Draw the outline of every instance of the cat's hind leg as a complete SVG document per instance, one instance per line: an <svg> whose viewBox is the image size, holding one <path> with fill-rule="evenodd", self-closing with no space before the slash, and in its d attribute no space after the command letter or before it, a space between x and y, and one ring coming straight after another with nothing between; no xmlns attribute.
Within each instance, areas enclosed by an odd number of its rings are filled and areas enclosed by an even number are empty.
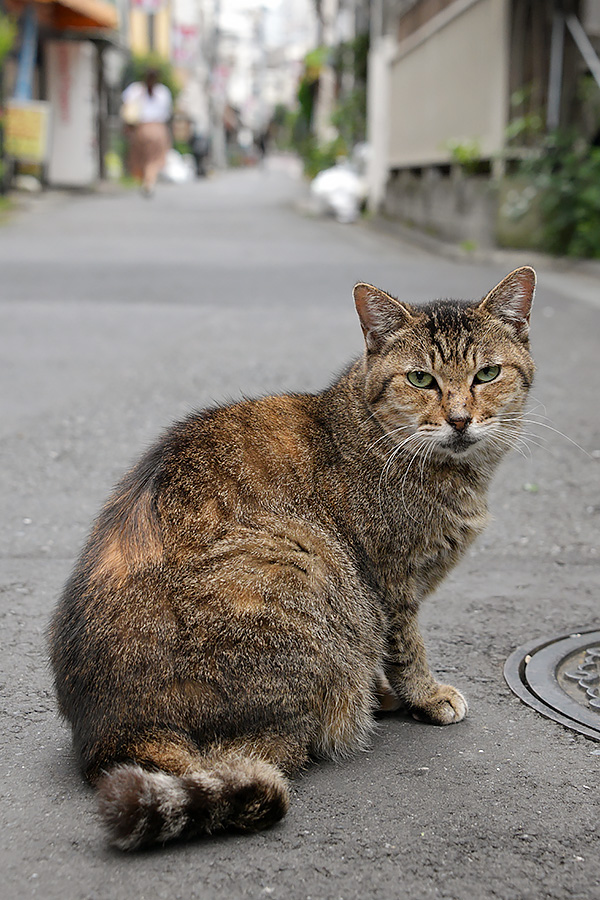
<svg viewBox="0 0 600 900"><path fill-rule="evenodd" d="M403 705L395 690L391 686L389 681L382 668L377 671L375 679L375 696L378 704L377 711L382 712L392 712L401 709Z"/></svg>

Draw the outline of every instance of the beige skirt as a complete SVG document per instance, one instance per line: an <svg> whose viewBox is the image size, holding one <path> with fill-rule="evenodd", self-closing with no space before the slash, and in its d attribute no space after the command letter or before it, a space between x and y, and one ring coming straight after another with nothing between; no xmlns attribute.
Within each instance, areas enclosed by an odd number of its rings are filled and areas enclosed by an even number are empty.
<svg viewBox="0 0 600 900"><path fill-rule="evenodd" d="M170 134L165 124L149 122L136 125L132 130L130 140L129 163L130 172L133 176L142 180L144 184L153 185L165 163L167 151L170 147Z"/></svg>

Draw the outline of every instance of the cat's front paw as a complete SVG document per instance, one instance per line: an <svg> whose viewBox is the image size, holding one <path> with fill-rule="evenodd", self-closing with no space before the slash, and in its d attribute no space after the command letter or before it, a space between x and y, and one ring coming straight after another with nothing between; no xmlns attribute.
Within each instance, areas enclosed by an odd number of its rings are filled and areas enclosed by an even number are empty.
<svg viewBox="0 0 600 900"><path fill-rule="evenodd" d="M434 691L425 699L411 704L410 711L415 719L439 725L444 725L456 723L464 719L468 711L468 705L462 694L451 685L437 684Z"/></svg>

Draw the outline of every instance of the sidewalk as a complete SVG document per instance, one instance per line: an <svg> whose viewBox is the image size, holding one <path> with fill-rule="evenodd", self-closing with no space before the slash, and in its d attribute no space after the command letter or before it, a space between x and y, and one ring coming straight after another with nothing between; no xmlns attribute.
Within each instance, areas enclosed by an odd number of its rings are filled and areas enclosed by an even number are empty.
<svg viewBox="0 0 600 900"><path fill-rule="evenodd" d="M534 251L516 250L508 248L475 248L467 251L460 245L442 241L417 229L411 228L400 222L378 215L369 221L369 225L381 232L395 237L399 240L419 247L436 256L453 260L457 262L485 265L496 265L505 267L508 271L524 264L532 265L538 273L544 273L546 283L558 292L564 293L584 302L600 307L600 260L594 260L554 257Z"/></svg>
<svg viewBox="0 0 600 900"><path fill-rule="evenodd" d="M422 625L432 665L440 677L456 684L469 699L470 715L460 725L437 729L399 716L383 718L369 750L344 763L315 765L293 785L291 812L276 829L253 836L222 836L134 857L106 850L91 793L82 783L71 758L69 734L57 718L43 639L48 617L96 512L117 478L167 424L199 406L274 391L319 389L360 349L363 341L350 296L354 281L367 280L411 302L443 296L481 297L512 267L502 258L458 261L363 225L352 227L299 215L294 207L303 185L274 168L229 172L185 188L163 185L150 203L136 194L64 197L37 206L0 229L0 432L3 517L0 521L3 719L0 737L3 764L0 854L3 900L129 900L133 897L179 900L438 900L593 900L600 884L597 790L600 746L539 715L511 694L502 677L503 663L515 647L536 638L594 625L600 620L600 422L599 309L594 299L595 275L541 267L531 338L538 367L532 407L552 429L531 425L530 454L514 454L503 464L490 498L494 521L466 559L423 608Z"/></svg>

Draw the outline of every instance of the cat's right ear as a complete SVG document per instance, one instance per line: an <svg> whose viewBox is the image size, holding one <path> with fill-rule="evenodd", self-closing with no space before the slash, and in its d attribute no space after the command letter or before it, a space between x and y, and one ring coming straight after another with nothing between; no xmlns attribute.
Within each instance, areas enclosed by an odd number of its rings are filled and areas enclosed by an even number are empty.
<svg viewBox="0 0 600 900"><path fill-rule="evenodd" d="M363 283L357 283L353 290L353 294L356 307L365 339L367 350L376 351L382 347L389 335L406 325L412 317L408 309L393 297L369 284Z"/></svg>
<svg viewBox="0 0 600 900"><path fill-rule="evenodd" d="M529 333L529 322L532 304L534 299L537 279L535 270L529 266L524 266L514 270L507 276L484 298L479 307L502 321L512 329L521 341L527 342Z"/></svg>

